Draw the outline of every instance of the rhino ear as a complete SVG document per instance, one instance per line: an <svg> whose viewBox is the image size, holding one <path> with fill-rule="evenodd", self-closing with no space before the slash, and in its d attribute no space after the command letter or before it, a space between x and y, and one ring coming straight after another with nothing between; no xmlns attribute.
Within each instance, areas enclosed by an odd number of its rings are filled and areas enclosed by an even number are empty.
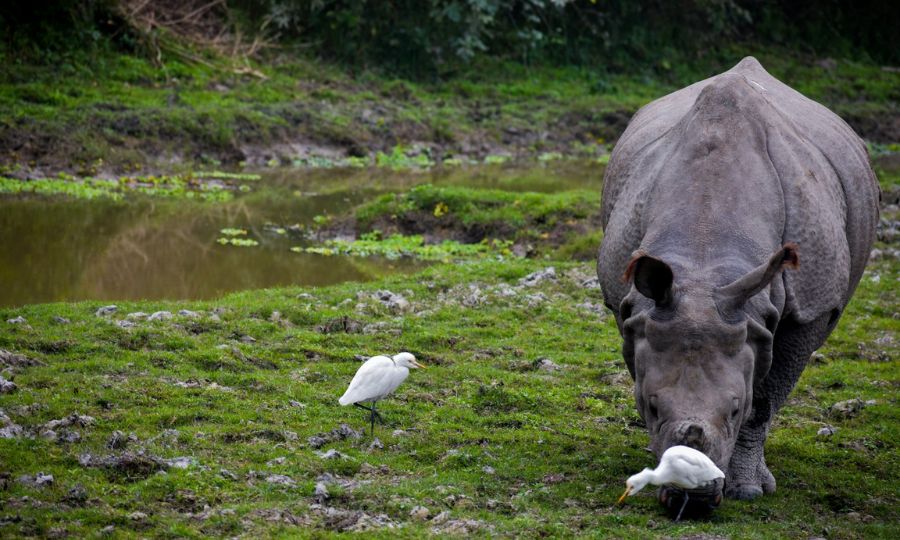
<svg viewBox="0 0 900 540"><path fill-rule="evenodd" d="M722 287L717 291L726 307L738 309L748 300L761 291L786 267L791 268L799 268L798 246L794 243L788 243L771 256L768 262L754 269L745 275L731 283Z"/></svg>
<svg viewBox="0 0 900 540"><path fill-rule="evenodd" d="M671 267L661 260L648 255L642 251L638 251L631 260L623 277L626 283L633 279L635 287L642 295L653 300L658 307L669 305L673 299L672 286L674 277Z"/></svg>

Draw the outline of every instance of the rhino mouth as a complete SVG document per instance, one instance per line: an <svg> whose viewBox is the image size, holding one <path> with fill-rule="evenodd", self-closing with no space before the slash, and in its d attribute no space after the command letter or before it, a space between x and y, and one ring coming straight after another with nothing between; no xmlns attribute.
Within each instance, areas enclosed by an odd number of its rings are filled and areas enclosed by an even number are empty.
<svg viewBox="0 0 900 540"><path fill-rule="evenodd" d="M707 518L721 503L723 495L724 480L720 479L706 486L689 490L668 486L664 486L659 489L658 498L668 514L674 519Z"/></svg>

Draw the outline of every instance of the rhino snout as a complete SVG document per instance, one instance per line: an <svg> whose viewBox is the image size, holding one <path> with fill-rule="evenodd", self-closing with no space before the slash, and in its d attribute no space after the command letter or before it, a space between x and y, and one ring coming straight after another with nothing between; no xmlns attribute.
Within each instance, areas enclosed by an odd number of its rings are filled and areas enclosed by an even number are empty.
<svg viewBox="0 0 900 540"><path fill-rule="evenodd" d="M680 423L676 428L673 433L670 446L679 445L687 446L698 450L706 454L715 461L718 456L711 455L716 449L712 439L714 431L712 427L703 422L692 420Z"/></svg>

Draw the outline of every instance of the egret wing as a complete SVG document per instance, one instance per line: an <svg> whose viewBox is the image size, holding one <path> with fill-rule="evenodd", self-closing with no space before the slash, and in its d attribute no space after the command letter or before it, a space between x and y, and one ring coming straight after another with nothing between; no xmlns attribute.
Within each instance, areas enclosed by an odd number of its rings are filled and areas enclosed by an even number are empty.
<svg viewBox="0 0 900 540"><path fill-rule="evenodd" d="M705 485L718 478L723 478L724 474L718 468L709 458L697 450L696 452L680 452L671 456L671 466L673 470L677 472L677 480L673 483L683 488L692 489Z"/></svg>
<svg viewBox="0 0 900 540"><path fill-rule="evenodd" d="M389 388L392 381L392 376L395 366L393 360L385 356L375 356L366 361L358 370L351 381L346 391L339 401L343 405L376 399L385 395L385 390Z"/></svg>

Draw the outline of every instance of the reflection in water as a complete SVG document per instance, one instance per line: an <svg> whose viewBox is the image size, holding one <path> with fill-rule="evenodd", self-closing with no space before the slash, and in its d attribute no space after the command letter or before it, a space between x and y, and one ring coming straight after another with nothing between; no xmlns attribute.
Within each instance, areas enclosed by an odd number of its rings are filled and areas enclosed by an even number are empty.
<svg viewBox="0 0 900 540"><path fill-rule="evenodd" d="M289 252L289 247L301 241L273 233L263 225L310 224L317 214L338 214L381 193L403 189L425 182L519 190L552 191L577 188L600 189L601 165L566 163L523 170L505 166L420 173L363 170L297 171L269 171L261 182L252 182L253 192L221 204L141 198L125 202L11 197L0 199L0 307L52 301L146 299L209 299L230 291L289 285L326 285L341 282L373 279L390 273L413 271L424 266L420 263L372 258L330 257ZM216 244L222 227L244 228L261 244L251 249Z"/></svg>

